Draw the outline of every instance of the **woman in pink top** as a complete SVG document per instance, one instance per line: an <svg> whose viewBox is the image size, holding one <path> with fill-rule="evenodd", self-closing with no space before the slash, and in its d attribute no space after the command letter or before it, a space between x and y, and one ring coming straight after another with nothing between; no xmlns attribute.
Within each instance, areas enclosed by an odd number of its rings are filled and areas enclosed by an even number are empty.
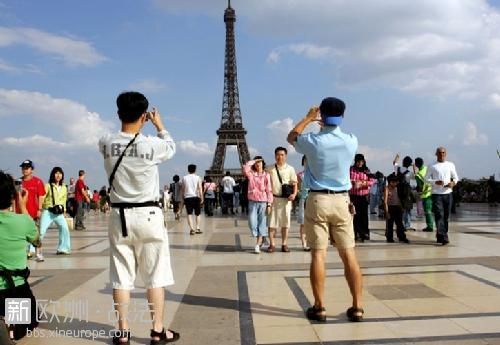
<svg viewBox="0 0 500 345"><path fill-rule="evenodd" d="M204 208L206 216L212 216L214 215L214 211L216 192L217 185L214 183L210 177L205 177L205 184L204 182L203 188L205 200Z"/></svg>
<svg viewBox="0 0 500 345"><path fill-rule="evenodd" d="M362 154L356 154L354 164L350 169L350 176L352 187L349 192L351 201L354 205L356 213L353 220L353 224L355 235L355 239L363 242L370 239L370 236L368 222L368 205L369 207L368 197L369 191L375 180L366 165L364 157Z"/></svg>
<svg viewBox="0 0 500 345"><path fill-rule="evenodd" d="M266 220L267 222L267 214L270 212L273 199L270 176L265 170L265 163L261 156L257 156L252 160L248 161L243 167L243 172L248 179L248 201L249 199L248 218L249 226L253 236L257 238L255 249L255 253L260 253L260 247L262 244L263 236L268 236Z"/></svg>

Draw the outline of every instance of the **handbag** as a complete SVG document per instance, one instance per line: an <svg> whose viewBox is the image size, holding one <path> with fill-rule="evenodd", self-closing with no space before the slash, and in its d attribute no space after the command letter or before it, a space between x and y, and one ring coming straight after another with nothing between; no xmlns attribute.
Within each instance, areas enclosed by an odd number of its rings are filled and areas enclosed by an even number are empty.
<svg viewBox="0 0 500 345"><path fill-rule="evenodd" d="M294 186L291 184L284 184L280 175L279 170L276 164L275 165L275 166L278 178L282 188L281 193L281 197L286 198L293 194L294 190Z"/></svg>
<svg viewBox="0 0 500 345"><path fill-rule="evenodd" d="M64 209L63 205L58 204L56 205L55 203L53 187L52 183L50 183L51 192L52 202L53 206L48 208L49 212L50 212L56 215L59 215L64 213Z"/></svg>

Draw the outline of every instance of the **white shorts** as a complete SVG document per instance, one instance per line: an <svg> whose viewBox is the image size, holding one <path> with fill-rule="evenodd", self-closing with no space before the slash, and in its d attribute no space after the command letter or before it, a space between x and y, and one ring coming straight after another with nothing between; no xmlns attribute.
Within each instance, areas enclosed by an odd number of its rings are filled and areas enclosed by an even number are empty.
<svg viewBox="0 0 500 345"><path fill-rule="evenodd" d="M273 201L271 212L270 216L268 217L269 221L269 228L290 228L290 223L291 211L292 203L285 198L281 198L275 197Z"/></svg>
<svg viewBox="0 0 500 345"><path fill-rule="evenodd" d="M128 237L123 237L119 209L112 208L109 220L110 264L110 279L113 289L125 289L130 290L134 288L137 271L147 288L165 287L174 283L170 260L168 236L164 223L164 218L161 209L157 207L143 207L139 208L124 209L128 233Z"/></svg>

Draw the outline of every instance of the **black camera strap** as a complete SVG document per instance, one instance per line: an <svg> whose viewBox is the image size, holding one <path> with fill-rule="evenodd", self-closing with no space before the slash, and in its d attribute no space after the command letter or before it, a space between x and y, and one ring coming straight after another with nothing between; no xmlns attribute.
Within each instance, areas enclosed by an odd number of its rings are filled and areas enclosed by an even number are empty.
<svg viewBox="0 0 500 345"><path fill-rule="evenodd" d="M131 146L136 139L137 137L140 133L136 133L134 137L127 145L124 150L115 164L115 165L109 178L109 182L108 195L113 187L114 190L113 183L115 175L116 172L125 154L127 149Z"/></svg>
<svg viewBox="0 0 500 345"><path fill-rule="evenodd" d="M275 164L275 166L277 174L280 184L283 184L282 179L280 175L279 170L277 164Z"/></svg>
<svg viewBox="0 0 500 345"><path fill-rule="evenodd" d="M54 206L56 205L55 202L54 194L53 185L51 182L49 182L51 191L52 205Z"/></svg>

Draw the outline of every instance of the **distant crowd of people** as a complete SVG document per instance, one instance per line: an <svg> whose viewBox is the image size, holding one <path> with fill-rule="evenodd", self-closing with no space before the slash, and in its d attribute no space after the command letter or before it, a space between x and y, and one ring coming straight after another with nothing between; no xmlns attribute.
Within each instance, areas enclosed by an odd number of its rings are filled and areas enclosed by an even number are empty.
<svg viewBox="0 0 500 345"><path fill-rule="evenodd" d="M302 170L298 173L287 162L287 148L277 147L275 151L275 164L267 168L262 156L256 156L242 167L242 174L245 178L235 179L228 170L218 184L207 176L203 179L196 174L197 166L191 163L188 167L188 174L182 177L175 175L172 183L164 188L162 199L167 208L170 204L178 221L182 208L186 208L189 231L191 235L203 233L200 227L200 215L203 208L206 216L211 217L219 207L222 215L248 214L248 220L251 233L256 239L255 252L260 253L263 242L269 237L269 246L266 250L271 253L275 251L275 231L280 228L282 240L281 251L289 252L288 242L291 214L296 213L303 250L309 251L304 230L304 211L310 188L303 181L307 165L307 156L302 157ZM400 165L398 154L393 161L393 171L386 175L379 171L373 174L367 166L364 154L355 154L353 164L349 167L351 188L347 191L353 212L353 225L355 241L363 242L370 239L369 214L386 219L386 231L385 235L387 242L394 243L394 225L399 242L410 243L405 232L417 230L412 226L412 212L416 207L416 218L425 218L424 232L433 232L436 224L439 232L439 243L446 244L447 236L443 234L446 230L439 220L443 217L447 220L454 211L453 190L459 179L452 162L445 163L446 149L441 147L436 150L437 162L430 167L426 166L422 158L418 157L414 160L408 156L404 157ZM445 188L436 187L435 181L438 177L444 179L442 169L445 169L446 179ZM450 198L442 207L443 197L437 197L438 194L450 194ZM447 212L449 202L451 207Z"/></svg>

